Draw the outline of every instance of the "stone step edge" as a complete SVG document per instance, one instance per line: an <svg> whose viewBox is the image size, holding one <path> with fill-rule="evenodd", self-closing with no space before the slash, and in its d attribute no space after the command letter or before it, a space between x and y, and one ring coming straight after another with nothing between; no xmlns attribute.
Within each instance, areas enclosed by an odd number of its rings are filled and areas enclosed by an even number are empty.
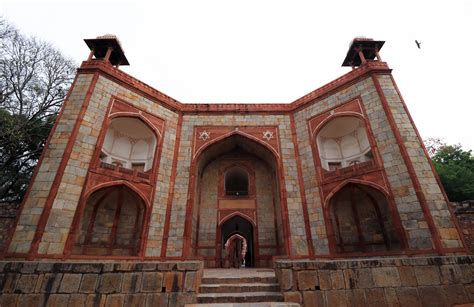
<svg viewBox="0 0 474 307"><path fill-rule="evenodd" d="M276 277L207 277L203 277L201 283L204 284L215 284L220 282L221 283L243 283L238 281L245 281L245 283L254 282L258 282L263 283L261 282L273 283L277 282L277 281Z"/></svg>
<svg viewBox="0 0 474 307"><path fill-rule="evenodd" d="M213 283L211 284L201 284L200 287L210 287L208 288L215 287L234 287L238 286L243 287L249 287L253 286L257 287L268 286L279 286L279 283L243 283L231 284L227 283L217 284Z"/></svg>
<svg viewBox="0 0 474 307"><path fill-rule="evenodd" d="M185 304L185 307L236 307L243 306L248 307L250 303L252 307L300 307L301 305L297 303L287 302L277 302L270 301L266 302L244 303L203 303L189 304Z"/></svg>
<svg viewBox="0 0 474 307"><path fill-rule="evenodd" d="M300 307L301 305L297 303L287 302L279 302L267 301L269 302L265 302L243 303L203 303L189 304L185 304L185 307L236 307L243 306L248 307L250 303L252 307Z"/></svg>
<svg viewBox="0 0 474 307"><path fill-rule="evenodd" d="M207 298L228 297L255 297L268 296L273 297L277 296L278 297L282 297L283 295L279 292L242 292L238 293L201 293L197 294L197 298Z"/></svg>

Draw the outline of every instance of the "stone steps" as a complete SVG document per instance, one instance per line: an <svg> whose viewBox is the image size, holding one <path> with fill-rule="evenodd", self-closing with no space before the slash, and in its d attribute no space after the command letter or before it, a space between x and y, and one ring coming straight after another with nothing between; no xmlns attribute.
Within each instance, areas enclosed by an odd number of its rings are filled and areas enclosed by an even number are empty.
<svg viewBox="0 0 474 307"><path fill-rule="evenodd" d="M202 281L197 298L198 303L203 304L232 304L237 304L256 303L264 303L268 306L279 306L271 304L283 301L283 296L280 291L280 287L278 283L273 270L269 270L261 271L257 269L243 269L239 270L229 269L227 270L205 270L203 276Z"/></svg>
<svg viewBox="0 0 474 307"><path fill-rule="evenodd" d="M279 292L241 292L239 293L204 293L198 294L198 303L244 303L267 302L279 302L283 301L283 295Z"/></svg>
<svg viewBox="0 0 474 307"><path fill-rule="evenodd" d="M278 283L241 283L237 284L205 284L201 285L200 289L200 293L228 293L251 292L280 292L280 287Z"/></svg>
<svg viewBox="0 0 474 307"><path fill-rule="evenodd" d="M250 276L248 277L203 277L202 282L204 284L227 284L248 283L276 283L278 282L276 278L277 277L262 277Z"/></svg>

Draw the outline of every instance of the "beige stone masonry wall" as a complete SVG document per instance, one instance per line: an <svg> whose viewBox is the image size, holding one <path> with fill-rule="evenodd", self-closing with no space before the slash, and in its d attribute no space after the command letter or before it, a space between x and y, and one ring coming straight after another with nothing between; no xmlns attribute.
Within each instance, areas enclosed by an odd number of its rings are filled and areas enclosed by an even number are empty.
<svg viewBox="0 0 474 307"><path fill-rule="evenodd" d="M457 248L462 247L462 242L455 226L445 198L432 171L431 167L418 138L415 130L404 108L400 97L389 75L381 75L377 77L392 112L394 119L406 146L411 163L412 163L424 194L428 203L429 207L440 236L443 247L448 248Z"/></svg>
<svg viewBox="0 0 474 307"><path fill-rule="evenodd" d="M197 302L196 294L200 284L202 275L202 262L148 262L144 263L116 262L99 263L95 262L69 263L35 262L0 262L0 306L4 307L37 306L68 306L72 307L87 306L167 306L174 307Z"/></svg>
<svg viewBox="0 0 474 307"><path fill-rule="evenodd" d="M204 170L203 176L200 182L202 190L201 193L201 202L199 205L197 196L196 199L197 203L195 205L199 206L199 219L200 219L198 232L199 238L199 246L211 246L212 248L198 250L198 255L211 257L215 256L216 231L217 223L218 201L217 202L218 186L218 175L219 161L217 160L210 163Z"/></svg>
<svg viewBox="0 0 474 307"><path fill-rule="evenodd" d="M44 151L42 163L39 167L37 174L27 198L25 202L9 248L9 252L16 253L28 253L35 233L38 222L43 210L45 203L50 191L65 149L90 84L93 76L89 74L87 75L78 75L70 94L68 100L64 102L63 111L55 131L47 147Z"/></svg>
<svg viewBox="0 0 474 307"><path fill-rule="evenodd" d="M458 304L474 303L474 258L470 256L448 257L402 258L384 258L365 260L291 261L283 260L275 262L276 274L286 301L300 303L303 307L318 306L399 306L403 307L424 306L452 306Z"/></svg>
<svg viewBox="0 0 474 307"><path fill-rule="evenodd" d="M172 166L177 124L177 115L166 108L125 88L119 84L104 77L100 76L92 93L88 107L81 123L75 144L61 180L57 194L39 248L39 253L52 254L62 253L87 173L108 105L113 96L166 120L166 128L162 142L162 153L149 233L148 245L146 252L148 256L156 256L160 254L165 212ZM50 147L41 166L32 191L25 206L27 210L23 212L10 251L15 252L27 252L34 233L36 223L49 190L61 157L83 101L92 75L79 75L69 100L66 104L64 114L52 138ZM44 192L40 195L45 197L39 197L39 192ZM31 219L35 222L32 226ZM44 182L45 178L49 181Z"/></svg>
<svg viewBox="0 0 474 307"><path fill-rule="evenodd" d="M274 175L270 172L269 168L260 162L255 162L255 177L257 204L257 216L258 236L259 244L260 246L265 245L267 246L272 245L276 245L276 241L275 222L274 223L275 214L282 214L279 212L274 212L273 195L271 187L271 183L275 180ZM271 256L278 255L276 248L268 248L260 247L259 252L260 255L267 255Z"/></svg>
<svg viewBox="0 0 474 307"><path fill-rule="evenodd" d="M191 162L191 150L193 142L193 130L195 126L269 126L274 125L278 126L281 140L281 146L283 166L283 171L285 178L285 187L287 191L287 201L288 207L290 228L292 241L292 253L296 255L306 255L308 254L301 201L297 175L296 162L294 155L294 149L291 137L290 120L288 116L280 115L222 115L218 116L198 115L185 115L183 118L183 124L181 134L181 144L178 156L177 174L173 202L168 245L167 248L167 256L182 256L182 251L188 188L190 166Z"/></svg>
<svg viewBox="0 0 474 307"><path fill-rule="evenodd" d="M366 78L299 111L295 115L295 119L301 163L303 172L303 178L308 206L312 236L316 254L328 254L328 245L320 194L317 185L317 178L310 141L307 120L330 109L360 97L362 105L366 112L373 135L374 134L378 149L381 155L390 186L393 192L396 204L404 227L408 236L409 246L414 249L423 249L432 247L431 235L429 231L407 170L393 133L390 128L379 97L371 78Z"/></svg>

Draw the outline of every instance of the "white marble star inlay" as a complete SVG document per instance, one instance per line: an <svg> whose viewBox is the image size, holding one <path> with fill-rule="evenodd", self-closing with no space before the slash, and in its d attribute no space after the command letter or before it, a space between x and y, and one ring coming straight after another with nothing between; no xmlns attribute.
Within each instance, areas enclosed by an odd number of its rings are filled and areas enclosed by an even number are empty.
<svg viewBox="0 0 474 307"><path fill-rule="evenodd" d="M268 130L264 132L263 133L263 138L264 138L268 141L269 141L274 138L273 134L274 133Z"/></svg>
<svg viewBox="0 0 474 307"><path fill-rule="evenodd" d="M200 133L198 138L204 141L207 141L210 137L210 133L205 130L201 132Z"/></svg>

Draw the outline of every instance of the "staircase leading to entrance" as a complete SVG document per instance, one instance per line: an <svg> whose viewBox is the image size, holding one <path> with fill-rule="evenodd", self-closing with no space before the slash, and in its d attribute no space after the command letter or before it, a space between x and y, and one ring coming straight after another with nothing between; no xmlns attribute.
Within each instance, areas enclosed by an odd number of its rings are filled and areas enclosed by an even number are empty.
<svg viewBox="0 0 474 307"><path fill-rule="evenodd" d="M245 303L268 302L282 302L283 298L274 271L270 269L205 269L198 295L198 302L207 304L216 303Z"/></svg>

